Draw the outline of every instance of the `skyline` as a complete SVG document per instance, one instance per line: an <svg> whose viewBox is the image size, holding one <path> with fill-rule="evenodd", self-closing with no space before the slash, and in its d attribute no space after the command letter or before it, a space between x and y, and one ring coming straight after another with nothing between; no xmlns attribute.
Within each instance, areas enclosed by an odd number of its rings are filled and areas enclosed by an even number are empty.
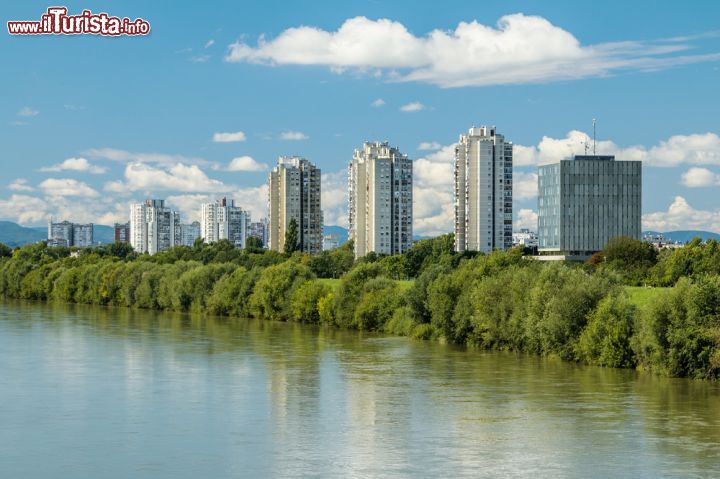
<svg viewBox="0 0 720 479"><path fill-rule="evenodd" d="M92 4L93 11L149 19L153 32L146 38L43 37L39 38L3 36L0 47L9 59L1 87L14 95L5 102L0 137L7 168L0 189L0 217L27 225L43 225L49 217L104 224L128 220L128 203L158 196L186 215L184 221L197 221L201 203L223 196L233 198L255 218L266 217L267 175L279 155L303 155L323 170L323 207L326 224L347 227L347 164L364 140L388 141L414 159L414 231L421 236L453 231L452 144L472 126L495 125L514 145L514 229L532 226L537 209L537 164L583 152L594 117L598 119L598 154L615 154L619 160L644 159L643 230L703 229L720 232L720 206L715 199L720 181L720 144L716 85L720 79L720 37L712 21L720 7L708 2L682 11L642 1L622 10L624 15L611 15L620 2L586 6L587 17L567 12L569 4L493 3L471 12L454 2L411 9L408 3L355 2L329 9L269 4L243 6L219 5L212 12L185 4L172 11L136 2ZM473 66L452 71L432 42L450 42L457 50L472 39L528 53L493 59L483 55L482 71ZM5 21L36 18L48 5L26 2L7 7ZM298 36L327 38L334 49L303 48ZM528 31L554 39L546 49L530 48ZM366 40L369 31L388 39L381 50ZM73 14L89 6L69 1L68 9ZM83 58L93 58L91 67L76 64Z"/></svg>

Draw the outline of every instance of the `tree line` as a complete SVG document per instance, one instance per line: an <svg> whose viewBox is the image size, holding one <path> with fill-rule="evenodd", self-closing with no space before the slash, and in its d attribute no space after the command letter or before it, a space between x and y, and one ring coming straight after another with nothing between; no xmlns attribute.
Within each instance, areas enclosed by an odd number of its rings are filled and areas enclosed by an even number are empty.
<svg viewBox="0 0 720 479"><path fill-rule="evenodd" d="M695 240L684 248L657 253L650 245L627 238L612 239L604 250L583 264L548 263L530 260L520 248L488 255L453 252L452 234L417 242L406 254L389 256L370 255L355 261L351 242L313 257L294 250L283 253L264 251L252 241L244 251L223 240L209 245L197 241L193 247L180 246L153 256L136 254L126 243L79 250L47 247L42 242L13 250L0 247L0 294L5 297L194 312L228 316L303 322L441 340L473 347L552 355L568 360L609 367L639 368L670 376L716 379L720 374L720 243ZM638 305L628 296L626 285L666 286L646 306Z"/></svg>

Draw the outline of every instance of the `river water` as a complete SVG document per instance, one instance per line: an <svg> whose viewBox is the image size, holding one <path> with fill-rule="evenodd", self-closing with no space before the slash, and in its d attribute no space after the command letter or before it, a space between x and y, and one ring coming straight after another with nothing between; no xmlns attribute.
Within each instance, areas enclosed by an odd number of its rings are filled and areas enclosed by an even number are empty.
<svg viewBox="0 0 720 479"><path fill-rule="evenodd" d="M441 344L291 324L119 309L6 301L0 304L0 478L140 478L323 477L720 477L720 384L660 377L628 371L588 367L530 356L469 350Z"/></svg>

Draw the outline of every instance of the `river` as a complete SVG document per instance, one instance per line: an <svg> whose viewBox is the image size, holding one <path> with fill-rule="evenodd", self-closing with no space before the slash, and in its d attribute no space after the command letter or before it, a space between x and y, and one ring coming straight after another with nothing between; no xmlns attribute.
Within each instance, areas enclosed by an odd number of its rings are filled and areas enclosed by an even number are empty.
<svg viewBox="0 0 720 479"><path fill-rule="evenodd" d="M709 382L662 378L630 371L587 367L544 358L506 353L475 351L436 343L291 324L97 307L0 301L0 478L146 478L312 477L720 477L720 384Z"/></svg>

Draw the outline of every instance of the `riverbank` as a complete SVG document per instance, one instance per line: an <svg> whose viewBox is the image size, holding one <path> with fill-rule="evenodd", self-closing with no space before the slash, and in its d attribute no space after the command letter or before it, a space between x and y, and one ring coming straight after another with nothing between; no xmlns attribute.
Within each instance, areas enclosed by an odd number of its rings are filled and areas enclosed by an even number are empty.
<svg viewBox="0 0 720 479"><path fill-rule="evenodd" d="M270 252L251 254L220 243L175 249L157 255L137 257L128 250L88 250L75 257L39 244L22 248L0 261L0 293L6 297L175 311L189 311L225 316L301 322L432 339L487 349L519 351L601 366L644 369L668 376L714 379L720 374L720 331L717 312L720 308L720 276L683 277L670 289L628 287L618 273L602 268L591 270L583 266L526 261L519 250L474 256L456 254L443 242L434 240L423 256L412 250L407 255L354 261L348 247L313 257L297 253L291 256ZM404 280L411 272L416 280Z"/></svg>

